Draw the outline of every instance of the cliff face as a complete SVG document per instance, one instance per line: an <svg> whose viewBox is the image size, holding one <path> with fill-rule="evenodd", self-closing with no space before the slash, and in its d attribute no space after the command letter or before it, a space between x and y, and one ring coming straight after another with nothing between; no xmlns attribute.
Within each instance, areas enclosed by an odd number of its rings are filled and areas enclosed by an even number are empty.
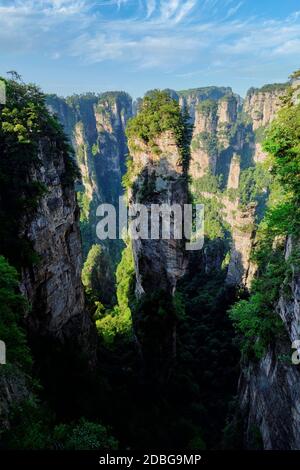
<svg viewBox="0 0 300 470"><path fill-rule="evenodd" d="M133 314L133 322L137 340L140 346L143 367L146 377L163 382L168 380L176 354L176 316L173 305L173 301L178 280L184 275L187 267L187 257L184 240L174 239L174 215L170 217L171 239L162 239L159 229L160 219L152 226L158 230L156 239L133 239L132 244L136 277L136 294L138 301L138 305ZM129 210L133 210L133 204L142 203L150 211L151 204L177 204L183 210L183 205L187 203L188 197L186 173L182 166L180 151L172 131L166 131L155 139L155 152L151 146L138 139L129 142L130 153L132 157L131 187L128 192Z"/></svg>
<svg viewBox="0 0 300 470"><path fill-rule="evenodd" d="M80 203L82 211L81 219L86 222L87 228L83 233L85 256L89 247L94 243L100 242L96 237L96 209L99 204L104 203L118 204L118 198L123 193L122 184L122 177L126 170L125 166L126 156L128 152L125 128L129 118L132 117L132 100L129 95L123 92L109 92L98 95L91 94L79 96L73 96L64 100L56 97L48 97L48 108L57 115L69 136L75 150L77 160L82 176L82 188L78 187L80 194ZM111 247L111 257L116 255Z"/></svg>
<svg viewBox="0 0 300 470"><path fill-rule="evenodd" d="M253 432L259 431L264 449L291 450L300 450L300 394L299 387L300 375L299 366L291 364L291 357L294 350L291 349L292 341L299 340L300 328L300 281L299 270L297 266L293 266L289 285L290 291L288 295L283 291L276 307L276 311L283 321L285 335L281 338L276 339L276 343L270 346L263 358L256 363L244 364L239 384L239 402L244 420L244 443L247 448L251 448L253 444ZM299 249L299 241L289 237L286 243L285 258L289 259L294 249Z"/></svg>
<svg viewBox="0 0 300 470"><path fill-rule="evenodd" d="M40 166L30 172L32 180L41 183L47 187L47 193L41 200L33 217L25 222L23 232L30 241L39 259L38 263L23 268L21 288L32 308L26 320L31 336L35 338L49 337L63 343L75 338L87 352L93 351L90 357L91 366L95 359L95 343L92 324L85 308L84 294L81 282L82 255L79 225L79 213L74 188L65 182L66 170L64 160L50 140L46 138L40 142L39 152Z"/></svg>
<svg viewBox="0 0 300 470"><path fill-rule="evenodd" d="M257 163L262 162L265 158L261 145L266 127L270 124L281 104L280 98L286 89L286 85L269 85L259 89L250 89L244 101L232 92L231 88L210 88L206 94L199 94L192 90L185 93L178 98L182 107L187 107L194 127L191 145L191 155L190 174L194 182L199 182L209 174L222 179L218 200L222 207L222 218L229 225L231 234L231 245L227 279L228 285L243 285L249 287L256 267L250 263L250 255L255 235L254 231L258 207L252 202L246 206L240 204L240 181L242 173L249 168L254 168ZM205 187L203 197L212 197L209 187Z"/></svg>
<svg viewBox="0 0 300 470"><path fill-rule="evenodd" d="M65 100L55 97L48 97L48 105L51 111L56 114L63 125L71 140L75 149L77 160L82 172L84 185L89 196L93 194L104 202L115 202L121 192L121 179L125 171L125 157L128 151L125 130L128 119L132 116L132 100L125 92L108 92L98 95L86 95L69 97Z"/></svg>
<svg viewBox="0 0 300 470"><path fill-rule="evenodd" d="M167 132L158 138L155 143L161 152L158 157L150 148L142 142L135 142L135 149L131 150L133 161L135 178L133 190L129 191L129 204L143 203L150 209L150 204L179 204L183 211L183 205L187 203L187 187L181 163L179 149L171 132ZM183 241L174 239L158 240L139 240L133 240L133 250L135 262L136 280L136 293L140 295L153 290L162 288L172 294L175 290L177 281L185 273L186 261ZM173 234L173 228L171 223L171 234ZM137 145L140 150L135 150Z"/></svg>
<svg viewBox="0 0 300 470"><path fill-rule="evenodd" d="M250 116L252 122L252 126L255 136L254 142L252 143L253 161L256 163L264 160L265 156L262 150L261 143L263 132L274 118L281 105L280 97L283 95L287 85L268 85L259 89L250 89L247 94L243 106L244 112Z"/></svg>
<svg viewBox="0 0 300 470"><path fill-rule="evenodd" d="M243 106L244 110L251 118L254 131L261 127L267 127L274 118L281 104L280 97L285 90L286 86L267 85L267 86L257 89L253 88L249 90L246 96Z"/></svg>
<svg viewBox="0 0 300 470"><path fill-rule="evenodd" d="M82 367L87 375L94 370L97 362L97 335L85 304L83 287L81 283L82 251L79 223L79 208L76 201L74 181L78 174L65 137L57 123L47 112L43 97L34 86L27 86L14 81L7 81L8 98L6 107L0 107L1 140L0 163L1 185L0 190L1 246L0 253L20 272L20 290L27 301L24 308L21 295L20 304L12 309L15 316L5 320L4 314L0 321L9 323L11 333L6 338L8 365L1 367L0 419L4 429L8 427L10 406L31 396L32 376L38 377L52 400L60 402L61 410L68 407L67 388L75 387L73 373ZM21 350L24 360L17 359L12 352L24 334L24 346ZM28 364L33 357L34 369Z"/></svg>
<svg viewBox="0 0 300 470"><path fill-rule="evenodd" d="M215 175L217 166L222 166L222 155L230 146L230 132L233 126L236 121L238 101L231 91L217 100L208 100L200 101L197 106L195 112L194 128L191 146L191 158L190 173L193 178L198 178L204 176L208 171Z"/></svg>
<svg viewBox="0 0 300 470"><path fill-rule="evenodd" d="M209 87L176 92L168 89L169 94L179 102L181 108L188 110L191 122L194 126L191 142L191 157L189 173L193 180L198 180L208 173L222 178L222 191L229 189L238 193L240 176L242 171L265 159L261 146L264 130L274 117L281 102L279 98L283 93L286 85L269 85L260 89L250 89L244 101L229 88L223 87ZM53 97L48 98L49 106L59 117L72 141L82 175L81 202L82 216L87 221L88 229L83 232L85 256L90 245L98 242L95 236L96 219L95 214L97 205L102 202L116 203L118 196L122 193L121 180L125 170L125 156L128 152L125 134L125 128L129 118L140 109L141 99L133 104L130 97L124 93L105 93L99 96L91 95L73 97L63 100ZM224 219L231 225L232 253L228 275L228 283L250 285L254 267L250 265L249 256L253 240L253 227L257 213L252 207L240 209L237 193L229 199L225 193L222 200ZM116 245L109 247L111 255L115 257Z"/></svg>

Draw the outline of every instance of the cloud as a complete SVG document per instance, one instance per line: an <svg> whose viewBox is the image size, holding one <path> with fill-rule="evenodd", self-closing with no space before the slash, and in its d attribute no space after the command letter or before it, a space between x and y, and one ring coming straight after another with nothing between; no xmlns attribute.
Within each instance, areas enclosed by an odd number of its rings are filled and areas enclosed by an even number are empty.
<svg viewBox="0 0 300 470"><path fill-rule="evenodd" d="M226 18L226 19L231 17L235 15L242 6L245 3L243 1L239 2L236 6L230 8L227 13Z"/></svg>
<svg viewBox="0 0 300 470"><path fill-rule="evenodd" d="M179 23L182 19L188 15L195 6L196 4L196 0L188 0L183 4L177 13L175 17L175 23Z"/></svg>
<svg viewBox="0 0 300 470"><path fill-rule="evenodd" d="M156 9L156 0L146 0L147 16L147 18L150 18L155 11Z"/></svg>
<svg viewBox="0 0 300 470"><path fill-rule="evenodd" d="M179 76L192 76L200 73L199 71L243 66L247 63L254 64L258 60L267 61L296 56L300 51L300 12L296 11L285 18L267 21L261 18L243 17L241 13L246 2L233 0L119 0L0 0L0 50L5 53L33 52L48 56L50 60L67 57L71 57L83 64L93 64L105 62L125 63L133 69L152 69L175 74Z"/></svg>
<svg viewBox="0 0 300 470"><path fill-rule="evenodd" d="M19 53L22 51L35 50L39 51L41 48L45 52L53 47L57 48L57 42L59 42L61 48L63 43L73 39L74 33L77 34L80 29L87 27L91 22L88 3L84 0L24 0L6 1L0 0L0 50L3 52L14 52ZM53 51L48 54L53 56ZM62 35L64 39L62 42Z"/></svg>
<svg viewBox="0 0 300 470"><path fill-rule="evenodd" d="M288 40L286 41L278 47L274 49L273 54L275 56L299 55L300 55L300 39L291 39L293 40Z"/></svg>
<svg viewBox="0 0 300 470"><path fill-rule="evenodd" d="M178 60L178 55L181 55L180 63L190 63L195 57L196 52L201 46L197 40L178 37L163 36L155 37L148 35L138 39L124 40L123 36L119 34L110 35L101 33L93 37L86 34L79 37L73 45L71 55L82 57L86 63L102 62L106 60L119 60L127 63L132 61L139 69L154 68L161 67L165 70L171 69ZM85 51L89 51L88 55Z"/></svg>

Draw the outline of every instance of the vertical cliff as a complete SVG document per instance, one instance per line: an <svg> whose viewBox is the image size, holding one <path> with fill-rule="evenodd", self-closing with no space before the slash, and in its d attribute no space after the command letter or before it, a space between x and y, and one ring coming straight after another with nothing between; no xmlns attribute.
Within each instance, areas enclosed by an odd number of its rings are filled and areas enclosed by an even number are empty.
<svg viewBox="0 0 300 470"><path fill-rule="evenodd" d="M38 152L39 164L38 168L29 170L31 180L43 185L47 188L45 195L41 198L33 216L22 223L22 233L31 244L39 262L22 268L22 277L21 288L31 306L31 310L26 320L31 335L43 342L43 337L50 337L62 343L76 339L88 352L94 349L95 343L91 338L93 327L85 308L84 294L81 282L82 256L81 240L79 226L79 209L77 205L75 191L72 183L66 181L67 171L62 152L57 147L55 142L45 136L39 143Z"/></svg>
<svg viewBox="0 0 300 470"><path fill-rule="evenodd" d="M281 98L287 88L287 84L275 84L271 85L266 85L259 89L251 88L247 94L243 106L243 110L251 119L252 127L255 137L254 141L252 142L253 162L260 162L264 160L265 156L262 150L261 143L264 136L264 131L276 115L277 112L281 105L280 96Z"/></svg>
<svg viewBox="0 0 300 470"><path fill-rule="evenodd" d="M193 136L191 147L191 160L190 173L193 178L198 178L203 176L208 172L215 174L218 166L223 173L225 169L224 159L231 144L230 138L230 134L235 123L237 116L238 98L230 91L226 94L217 100L209 99L203 100L198 103L195 112L195 116Z"/></svg>
<svg viewBox="0 0 300 470"><path fill-rule="evenodd" d="M136 296L139 302L134 310L133 321L137 339L141 347L143 362L148 378L155 376L160 382L168 379L176 353L176 309L174 301L177 282L186 272L187 262L184 240L175 238L176 226L176 213L170 213L170 229L171 237L162 238L161 216L155 221L151 220L151 230L158 232L149 239L133 236L132 245L134 258L136 281ZM185 124L178 105L164 92L152 92L145 98L140 112L136 118L132 120L128 129L130 155L131 157L130 169L127 176L129 211L133 210L134 204L143 204L147 209L146 218L150 217L151 204L167 204L167 209L176 204L183 215L183 206L188 202L187 169L188 151L185 132ZM153 128L150 117L156 123ZM148 222L143 230L148 229Z"/></svg>
<svg viewBox="0 0 300 470"><path fill-rule="evenodd" d="M20 288L26 302L14 305L16 339L9 335L7 340L8 362L7 371L11 366L16 371L8 378L4 375L4 396L1 400L4 411L10 408L4 404L17 402L29 394L25 391L29 372L22 363L22 358L14 360L13 352L20 341L26 357L32 355L36 372L44 384L50 383L53 400L60 399L62 408L66 406L65 385L74 383L72 373L79 368L79 358L86 371L92 371L97 363L96 333L86 308L81 280L82 254L79 224L79 212L73 182L79 175L69 145L57 121L50 116L46 109L43 95L33 86L7 81L7 105L0 107L1 136L0 165L1 184L0 194L1 242L0 251L20 272ZM32 353L25 347L25 330ZM65 368L71 354L73 362ZM3 311L2 321L7 321ZM57 381L61 390L56 391ZM1 278L1 285L7 281ZM64 375L59 374L64 368Z"/></svg>
<svg viewBox="0 0 300 470"><path fill-rule="evenodd" d="M292 263L292 276L285 279L286 286L274 308L282 321L284 330L269 346L261 359L250 363L245 361L242 365L242 371L239 382L239 406L242 411L244 430L244 444L246 448L252 448L256 445L268 450L272 449L283 450L295 450L300 448L300 413L299 408L300 398L299 387L300 375L299 366L291 364L291 356L293 352L291 348L292 343L299 340L300 328L300 316L299 312L300 298L300 287L299 266ZM285 258L287 262L291 261L292 253L299 250L299 241L289 237L286 244L285 253ZM260 443L255 442L254 437L255 433L260 435Z"/></svg>
<svg viewBox="0 0 300 470"><path fill-rule="evenodd" d="M250 322L257 321L260 326L254 335L247 329L239 328L252 339L252 349L259 343L265 345L259 354L244 357L239 385L239 403L243 425L243 441L245 448L261 447L265 449L290 450L300 450L300 417L299 406L300 402L299 387L300 374L299 367L300 301L299 252L299 126L300 120L299 95L300 85L295 79L288 90L283 102L285 106L280 111L270 131L267 146L273 167L273 176L282 190L278 199L271 198L268 216L264 221L266 225L265 236L259 232L257 251L259 249L258 268L255 281L251 287L251 295L248 303L240 304L234 312L241 328L241 314L247 322L249 306L251 315ZM253 438L259 435L259 442ZM280 216L276 219L278 212Z"/></svg>
<svg viewBox="0 0 300 470"><path fill-rule="evenodd" d="M85 255L92 244L100 242L96 237L96 208L101 203L118 204L118 198L122 193L122 177L126 170L125 161L128 151L125 130L128 120L132 115L132 101L129 95L123 92L107 92L99 95L91 94L77 96L77 95L64 99L53 96L48 96L47 103L51 111L57 115L69 136L75 150L77 160L82 176L82 187L78 186L81 211L82 231L85 251ZM114 259L119 257L120 247L109 245L110 253Z"/></svg>
<svg viewBox="0 0 300 470"><path fill-rule="evenodd" d="M281 102L279 99L287 85L283 84L266 86L260 89L250 89L244 101L229 88L223 87L208 87L181 91L167 90L168 94L179 102L180 107L187 110L190 116L190 123L194 125L191 143L191 159L189 173L193 180L200 182L209 175L213 175L220 180L220 190L223 194L223 219L230 227L232 242L232 257L229 265L228 284L250 284L253 268L248 261L253 241L253 230L257 216L253 207L240 207L239 198L239 181L244 171L263 161L265 157L261 147L265 129L274 117ZM81 172L83 185L78 194L82 211L82 230L86 255L90 246L98 241L95 237L95 209L100 202L116 202L118 197L122 193L121 180L125 170L125 158L127 147L125 128L129 118L141 109L141 99L133 105L129 96L122 92L97 95L76 96L63 100L49 96L48 103L52 111L58 115L73 143ZM114 259L118 259L120 248L115 243L109 245L110 252Z"/></svg>
<svg viewBox="0 0 300 470"><path fill-rule="evenodd" d="M177 204L182 208L187 201L187 186L181 160L180 150L171 131L167 131L155 140L156 149L154 154L152 147L138 140L130 148L130 154L132 158L134 185L133 189L128 191L129 204L145 204L150 209L151 204L166 204L170 205ZM171 293L175 291L178 279L183 275L186 263L184 249L184 242L174 239L168 240L133 240L133 249L136 271L136 291L138 296L156 289L162 288ZM171 234L175 231L171 225Z"/></svg>
<svg viewBox="0 0 300 470"><path fill-rule="evenodd" d="M211 205L212 198L217 198L220 213L223 220L227 225L231 242L227 281L228 285L243 285L249 287L256 267L250 263L250 256L255 236L255 225L261 215L264 193L267 197L267 187L255 180L258 176L255 167L265 159L261 146L265 130L274 117L281 104L280 98L286 88L286 84L265 85L262 89L250 89L244 101L229 88L209 88L209 93L205 94L192 90L183 93L178 98L182 106L187 106L191 120L194 126L191 144L191 154L190 175L193 181L192 190L197 187L197 197L202 194L201 202ZM206 235L210 238L216 235L207 227Z"/></svg>

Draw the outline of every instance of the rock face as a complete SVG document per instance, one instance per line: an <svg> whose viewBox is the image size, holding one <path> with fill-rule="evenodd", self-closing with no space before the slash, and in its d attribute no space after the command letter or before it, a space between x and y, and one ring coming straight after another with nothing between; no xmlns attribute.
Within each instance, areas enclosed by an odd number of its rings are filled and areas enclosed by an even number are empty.
<svg viewBox="0 0 300 470"><path fill-rule="evenodd" d="M152 147L138 140L129 143L130 153L133 159L133 171L131 177L132 188L128 191L129 210L132 210L134 204L140 203L145 205L149 211L152 204L165 204L172 205L177 204L182 211L188 199L187 182L187 176L182 166L180 152L173 134L169 131L159 136L155 142L156 151L154 153ZM185 273L187 266L187 258L184 240L174 239L174 215L170 217L171 239L132 239L132 245L134 258L136 278L136 297L142 301L149 301L149 305L156 302L155 297L157 293L168 303L167 309L171 306L177 282ZM152 371L147 371L147 376L155 375L158 380L165 380L170 372L170 368L176 354L176 319L173 312L165 313L161 319L151 319L154 324L159 320L157 335L159 344L154 344L153 335L151 336L153 344L148 343L143 308L138 308L133 318L137 337L141 344L144 366L147 369L148 362L156 365ZM159 223L152 226L158 228Z"/></svg>
<svg viewBox="0 0 300 470"><path fill-rule="evenodd" d="M245 209L240 208L238 199L232 202L227 198L223 198L223 202L225 206L224 217L226 221L230 224L232 232L232 238L229 263L226 281L228 285L250 287L256 267L251 263L251 255L253 244L255 237L255 227L254 223L256 205L250 205Z"/></svg>
<svg viewBox="0 0 300 470"><path fill-rule="evenodd" d="M172 132L167 132L158 138L156 144L161 152L160 156L155 155L151 149L141 142L137 142L140 149L131 151L133 162L137 174L134 184L134 189L129 194L130 203L141 203L147 205L150 210L150 204L166 204L170 205L177 204L183 209L183 205L187 203L187 185L183 178L184 174L180 161L181 157ZM136 290L139 296L148 291L162 287L171 293L175 290L177 281L185 272L186 261L182 240L144 240L133 240L133 250L136 268ZM173 233L172 218L171 223L171 234Z"/></svg>
<svg viewBox="0 0 300 470"><path fill-rule="evenodd" d="M85 254L91 245L99 242L96 236L96 209L99 204L104 203L118 204L118 198L123 193L122 184L122 177L126 170L125 162L128 151L125 130L126 125L133 112L132 100L129 95L123 92L109 92L98 95L91 94L79 96L76 95L66 99L50 96L47 101L49 109L57 115L69 136L75 150L77 160L82 176L82 187L78 188L81 193L81 203L82 214L81 219L85 221L88 228L84 231L83 235ZM111 246L110 254L114 259L115 255Z"/></svg>
<svg viewBox="0 0 300 470"><path fill-rule="evenodd" d="M10 418L9 416L12 406L20 403L24 400L30 397L31 393L28 387L27 383L26 378L22 372L16 368L10 371L5 370L1 371L0 380L0 437L2 432L10 428Z"/></svg>
<svg viewBox="0 0 300 470"><path fill-rule="evenodd" d="M266 158L262 150L261 142L264 129L269 125L276 115L277 112L281 105L280 97L284 94L287 84L275 85L267 85L259 89L251 88L247 94L243 106L244 112L248 114L251 119L252 124L252 128L254 132L255 138L252 144L253 159L254 163L261 162Z"/></svg>
<svg viewBox="0 0 300 470"><path fill-rule="evenodd" d="M21 290L28 302L29 308L23 322L34 363L34 375L38 377L50 396L50 400L56 400L60 403L56 409L62 412L73 402L68 389L76 388L74 371L81 369L81 378L94 372L97 362L97 334L85 304L83 287L81 283L82 249L79 225L79 212L74 187L74 170L66 149L62 144L61 135L42 130L37 143L37 158L30 160L26 167L26 178L32 186L41 186L45 189L30 210L23 214L18 221L19 233L16 232L16 239L27 241L34 253L21 264ZM12 404L17 404L31 396L32 382L17 364L10 364L1 370L0 385L0 420L2 429L9 427L9 411ZM15 197L20 197L18 185L13 186ZM25 190L22 196L30 200L30 190ZM1 211L7 210L4 204Z"/></svg>
<svg viewBox="0 0 300 470"><path fill-rule="evenodd" d="M254 131L261 127L266 127L274 118L278 110L281 105L280 97L286 89L286 84L276 86L278 85L267 85L259 89L251 88L248 92L245 99L243 106L244 110L251 118Z"/></svg>
<svg viewBox="0 0 300 470"><path fill-rule="evenodd" d="M247 207L242 207L239 200L239 190L241 173L248 168L253 167L265 159L265 155L260 144L264 137L264 131L275 116L281 104L280 98L284 93L287 85L266 85L261 89L250 89L244 101L229 88L208 88L205 93L194 90L178 93L178 98L182 107L187 107L194 127L191 145L191 154L190 175L194 181L199 181L208 174L222 178L222 193L218 195L218 199L222 206L222 218L230 225L231 239L231 256L228 268L227 283L231 285L241 285L249 287L255 270L250 261L250 256L255 234L254 232L257 213L257 208L252 204ZM209 188L205 188L203 196L210 197Z"/></svg>
<svg viewBox="0 0 300 470"><path fill-rule="evenodd" d="M181 91L167 90L173 98L177 100L182 108L187 109L194 127L191 143L191 159L189 172L194 181L210 173L223 179L223 189L238 190L241 171L265 159L261 146L264 130L274 117L280 104L280 97L284 92L286 85L266 85L260 89L250 89L244 101L228 87L210 87ZM125 134L125 128L129 118L140 109L141 99L134 103L128 95L120 92L95 95L74 96L65 100L49 96L48 103L52 111L58 115L72 141L82 175L84 198L82 216L87 222L88 228L83 235L86 256L88 247L100 241L95 236L96 219L95 214L96 208L100 202L116 203L119 196L122 192L121 180L125 170L125 156L128 152ZM241 210L236 196L229 200L226 194L223 201L224 209L224 219L231 225L232 239L232 255L229 267L228 284L250 284L253 267L249 263L249 256L253 240L252 228L255 221L255 209ZM109 252L114 259L121 247L109 245Z"/></svg>
<svg viewBox="0 0 300 470"><path fill-rule="evenodd" d="M205 100L198 103L195 113L194 129L191 146L191 158L190 173L193 178L200 178L208 172L216 174L217 164L222 165L222 152L226 151L230 145L230 132L236 120L237 114L238 100L231 91L227 93L218 100Z"/></svg>
<svg viewBox="0 0 300 470"><path fill-rule="evenodd" d="M73 185L65 182L66 172L64 160L53 146L51 140L44 139L40 143L39 156L41 164L39 168L32 171L31 179L47 186L47 193L41 200L33 218L24 224L24 233L31 242L39 259L38 263L23 269L21 289L28 299L32 307L27 319L28 328L32 337L48 337L63 343L74 337L87 353L91 351L95 345L93 338L93 326L85 307L84 293L81 281L82 255L81 240L79 228L79 211ZM93 352L90 356L91 366L94 359L95 347Z"/></svg>
<svg viewBox="0 0 300 470"><path fill-rule="evenodd" d="M95 194L97 198L107 202L115 202L121 192L121 180L125 170L125 158L128 151L125 133L125 129L128 119L132 117L132 100L129 95L123 92L109 92L98 95L89 95L75 96L65 99L50 96L47 101L49 109L58 116L70 138L76 152L77 160L83 175L83 184L89 197Z"/></svg>
<svg viewBox="0 0 300 470"><path fill-rule="evenodd" d="M276 340L276 344L272 345L262 359L258 363L245 365L242 369L239 386L239 401L245 425L244 432L244 443L247 448L253 447L253 432L259 432L264 449L288 450L300 450L300 392L299 388L300 374L299 366L291 364L292 348L292 342L300 339L300 280L299 271L293 266L293 273L289 282L290 294L282 293L276 308L277 313L282 319L286 333L283 338ZM299 249L299 240L293 240L290 236L286 243L286 260L290 257L293 249Z"/></svg>

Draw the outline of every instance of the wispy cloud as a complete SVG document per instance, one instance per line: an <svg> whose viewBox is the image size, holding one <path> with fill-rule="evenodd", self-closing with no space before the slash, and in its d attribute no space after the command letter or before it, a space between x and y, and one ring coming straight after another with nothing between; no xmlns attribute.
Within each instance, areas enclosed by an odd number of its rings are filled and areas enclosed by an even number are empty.
<svg viewBox="0 0 300 470"><path fill-rule="evenodd" d="M150 18L155 11L156 9L156 0L146 0L147 16L147 18Z"/></svg>
<svg viewBox="0 0 300 470"><path fill-rule="evenodd" d="M43 53L52 61L65 57L72 57L84 64L99 63L109 61L124 63L136 69L151 68L184 76L191 76L206 68L219 70L223 67L231 67L251 62L260 57L268 60L300 54L300 12L296 11L285 18L276 20L266 20L261 17L244 17L242 13L246 0L156 0L0 0L0 49L4 52L17 53L22 50ZM185 71L186 64L190 64L190 68Z"/></svg>
<svg viewBox="0 0 300 470"><path fill-rule="evenodd" d="M226 19L231 17L235 15L242 6L244 2L242 1L240 2L236 5L230 8L229 9L226 16Z"/></svg>

